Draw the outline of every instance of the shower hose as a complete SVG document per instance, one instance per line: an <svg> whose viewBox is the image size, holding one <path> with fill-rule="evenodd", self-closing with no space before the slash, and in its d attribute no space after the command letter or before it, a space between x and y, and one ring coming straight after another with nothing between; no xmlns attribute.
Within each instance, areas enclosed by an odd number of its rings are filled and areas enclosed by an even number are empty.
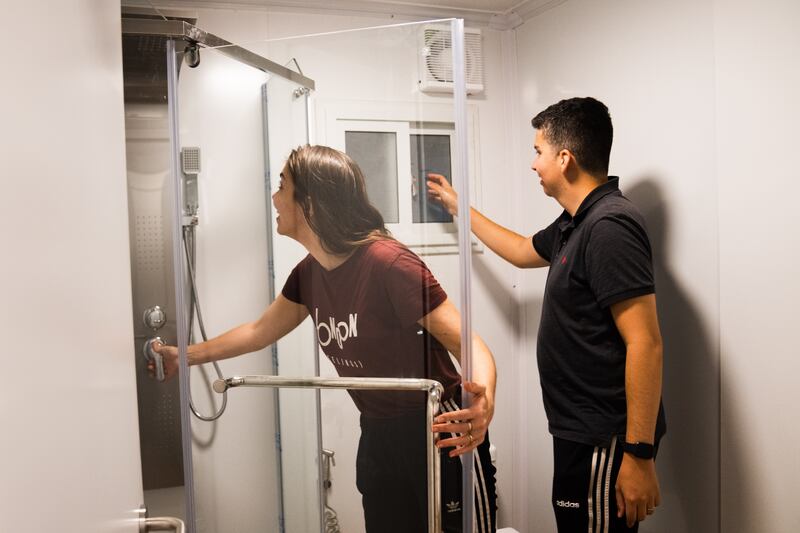
<svg viewBox="0 0 800 533"><path fill-rule="evenodd" d="M337 514L332 508L325 504L324 511L325 533L341 533L339 527Z"/></svg>
<svg viewBox="0 0 800 533"><path fill-rule="evenodd" d="M194 225L184 226L182 234L190 281L191 291L188 326L188 344L193 344L194 322L195 309L196 311L197 321L203 341L208 340L204 326L196 284L195 269L196 250L195 245L195 226ZM218 410L209 416L203 415L195 406L192 398L191 387L191 372L189 372L189 405L194 416L201 420L209 422L218 419L225 411L227 404L227 391L223 393L222 403ZM224 379L217 361L214 360L213 365L219 379Z"/></svg>

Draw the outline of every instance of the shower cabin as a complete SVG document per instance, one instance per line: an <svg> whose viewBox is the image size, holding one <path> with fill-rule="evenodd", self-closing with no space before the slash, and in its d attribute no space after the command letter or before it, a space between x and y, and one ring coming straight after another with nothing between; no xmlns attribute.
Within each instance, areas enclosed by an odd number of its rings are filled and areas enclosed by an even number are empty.
<svg viewBox="0 0 800 533"><path fill-rule="evenodd" d="M258 318L280 290L290 271L308 253L295 241L276 234L271 196L288 153L304 144L325 144L349 153L365 171L370 200L381 211L393 235L422 257L462 311L462 329L469 331L470 249L468 220L455 220L426 202L424 172L443 173L460 187L463 205L468 205L471 173L467 141L477 124L459 91L445 98L419 92L419 69L444 60L454 83L463 85L463 21L439 21L435 27L444 40L420 60L420 48L432 26L410 24L321 35L289 36L235 44L202 29L204 23L191 14L124 8L122 26L133 313L144 503L148 515L179 517L191 533L364 531L360 497L355 482L355 455L358 444L358 413L343 386L281 385L215 391L214 383L236 376L285 376L336 381L337 372L319 348L314 325L308 319L290 334L263 350L210 365L186 367L186 347ZM148 349L155 338L179 348L181 363L177 378L160 381L158 356ZM469 339L465 337L461 374L470 375ZM465 499L464 523L472 524L471 497ZM472 469L464 469L464 486L472 487ZM153 361L157 376L148 375L147 361ZM384 68L387 57L397 58L395 66Z"/></svg>

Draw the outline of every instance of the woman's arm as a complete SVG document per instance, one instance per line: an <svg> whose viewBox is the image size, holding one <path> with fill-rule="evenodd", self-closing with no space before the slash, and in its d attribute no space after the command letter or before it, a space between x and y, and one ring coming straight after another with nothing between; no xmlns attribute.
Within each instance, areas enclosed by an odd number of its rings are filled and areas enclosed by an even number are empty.
<svg viewBox="0 0 800 533"><path fill-rule="evenodd" d="M205 342L189 345L187 356L189 365L201 364L237 356L246 353L257 351L275 342L298 326L309 315L306 307L291 301L280 294L256 321L243 324ZM177 373L178 363L178 347L156 344L152 347L164 357L165 376L168 378ZM147 368L152 369L152 362Z"/></svg>
<svg viewBox="0 0 800 533"><path fill-rule="evenodd" d="M476 448L484 439L494 413L494 404L496 381L496 369L493 356L481 338L473 331L472 340L473 351L472 366L472 381L462 383L463 388L474 395L469 408L442 414L436 418L432 431L442 433L446 432L461 433L461 436L441 440L437 443L437 447L456 447L450 452L451 456L460 455ZM461 317L459 312L449 299L418 321L426 330L441 342L448 351L461 361Z"/></svg>

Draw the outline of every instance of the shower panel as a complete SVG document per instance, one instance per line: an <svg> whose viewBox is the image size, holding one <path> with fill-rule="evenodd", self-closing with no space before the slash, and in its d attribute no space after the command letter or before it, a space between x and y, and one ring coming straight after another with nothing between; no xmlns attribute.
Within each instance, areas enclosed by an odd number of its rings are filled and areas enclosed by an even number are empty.
<svg viewBox="0 0 800 533"><path fill-rule="evenodd" d="M170 345L186 345L179 339L191 339L192 317L200 311L193 296L208 290L208 276L216 275L207 268L209 250L226 218L215 214L215 205L203 205L203 181L208 173L210 180L234 171L222 155L224 142L210 134L213 141L180 148L180 137L202 136L206 131L192 123L207 111L192 103L201 101L219 69L259 72L263 78L292 80L291 91L301 88L305 97L314 81L195 27L189 18L165 20L145 14L123 15L123 52L132 290L135 343L132 352L136 362L140 444L145 503L151 515L174 515L186 520L187 530L194 533L223 533L226 520L243 518L217 507L213 492L232 480L223 477L215 481L215 464L243 460L225 449L238 442L246 446L252 438L227 428L236 426L247 408L241 398L234 419L221 426L217 416L188 416L192 398L186 368L177 379L163 380L157 364L155 378L147 374L147 357L155 358L148 345L157 337ZM267 95L268 85L261 81L252 92L261 141L249 151L261 161L256 172L249 171L245 177L260 180L263 217L261 226L271 237ZM251 523L260 530L284 530L280 483L275 497L273 488L263 493L275 502L260 507L278 510ZM263 442L280 443L277 393L273 422L265 419L260 426L275 433ZM194 393L201 401L218 396L202 389L207 377L194 369ZM265 273L272 270L271 243L266 238L262 258ZM266 469L280 472L280 453ZM213 318L221 314L213 305L202 310ZM274 287L260 304L264 308L274 296ZM307 125L302 139L293 139L297 145L307 142ZM222 326L215 325L209 336L220 334ZM207 155L211 163L206 173L203 163ZM266 361L278 363L275 351ZM189 76L190 66L203 73ZM262 132L260 107L264 107ZM247 494L247 485L236 488ZM208 407L196 410L209 414Z"/></svg>
<svg viewBox="0 0 800 533"><path fill-rule="evenodd" d="M180 490L184 483L180 413L180 395L177 381L160 383L148 377L142 350L148 340L157 336L174 339L176 335L174 293L170 212L169 138L167 108L166 37L123 35L123 67L125 90L126 142L132 287L138 403L143 484L145 491L162 490Z"/></svg>

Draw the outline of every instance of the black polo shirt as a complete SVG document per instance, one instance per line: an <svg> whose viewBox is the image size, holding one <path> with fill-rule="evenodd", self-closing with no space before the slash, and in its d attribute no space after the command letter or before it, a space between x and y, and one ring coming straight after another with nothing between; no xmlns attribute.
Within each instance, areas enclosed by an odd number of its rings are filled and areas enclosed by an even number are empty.
<svg viewBox="0 0 800 533"><path fill-rule="evenodd" d="M537 347L537 357L544 402L550 431L556 437L595 446L606 446L614 435L625 435L626 429L625 361L626 347L612 317L610 306L621 301L655 292L651 249L643 218L635 207L619 190L617 177L609 177L608 181L594 189L584 200L573 218L566 210L548 227L534 235L532 241L537 253L550 263L544 295ZM656 442L665 432L663 408L659 408L656 432Z"/></svg>

